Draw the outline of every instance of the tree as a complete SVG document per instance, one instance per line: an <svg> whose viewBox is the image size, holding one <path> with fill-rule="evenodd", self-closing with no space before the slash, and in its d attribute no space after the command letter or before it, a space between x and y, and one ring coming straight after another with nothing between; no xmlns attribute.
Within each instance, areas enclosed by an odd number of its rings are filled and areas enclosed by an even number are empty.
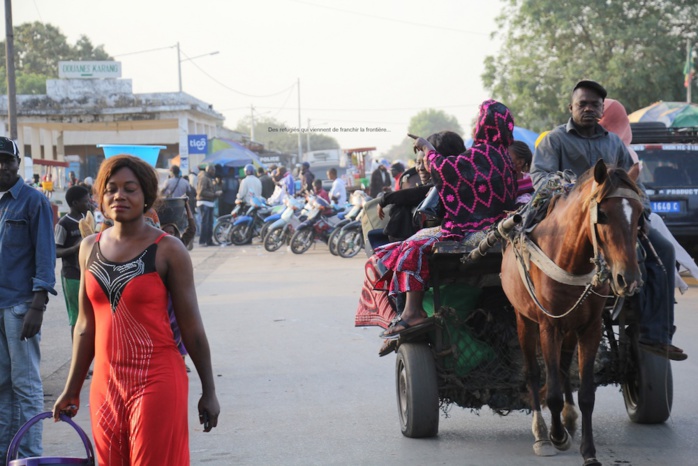
<svg viewBox="0 0 698 466"><path fill-rule="evenodd" d="M254 123L254 141L264 144L266 149L287 153L296 154L298 150L298 136L297 132L290 132L291 126L270 117L257 117ZM340 146L336 139L326 135L317 133L301 134L301 148L303 152L307 151L307 141L309 136L311 150L335 149L339 149ZM235 131L248 134L251 134L251 118L247 116L239 120Z"/></svg>
<svg viewBox="0 0 698 466"><path fill-rule="evenodd" d="M14 37L16 80L17 94L46 94L45 80L58 78L58 61L65 61L94 60L99 61L112 59L104 50L102 45L95 47L87 37L81 36L73 47L68 43L66 36L55 26L38 22L22 24L14 27ZM5 61L5 44L3 40L0 44L0 72L6 76ZM7 93L7 86L5 79L0 84L0 92Z"/></svg>
<svg viewBox="0 0 698 466"><path fill-rule="evenodd" d="M506 0L506 4L498 20L499 31L503 31L503 45L497 56L487 56L482 81L493 96L507 105L515 115L516 125L541 132L560 124L569 118L568 106L571 89L577 81L584 78L593 79L603 84L611 97L623 103L630 112L659 100L672 101L685 99L682 69L685 62L685 46L687 38L695 42L698 35L694 27L698 20L698 3L693 0L588 0L584 2L569 0Z"/></svg>
<svg viewBox="0 0 698 466"><path fill-rule="evenodd" d="M426 138L430 135L437 132L447 130L462 134L462 129L456 117L448 114L441 110L428 109L419 112L411 118L408 128L409 133Z"/></svg>
<svg viewBox="0 0 698 466"><path fill-rule="evenodd" d="M448 114L441 110L427 109L418 113L411 118L408 127L408 133L425 138L434 133L446 130L453 131L462 135L463 131L456 117ZM415 158L413 150L413 140L406 136L400 143L391 147L383 156L389 160L406 160Z"/></svg>

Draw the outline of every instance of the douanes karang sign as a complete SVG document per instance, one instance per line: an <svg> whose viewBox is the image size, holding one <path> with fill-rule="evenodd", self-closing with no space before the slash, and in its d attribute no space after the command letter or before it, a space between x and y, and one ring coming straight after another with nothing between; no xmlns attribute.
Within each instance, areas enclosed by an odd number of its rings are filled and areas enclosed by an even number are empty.
<svg viewBox="0 0 698 466"><path fill-rule="evenodd" d="M108 78L121 78L121 62L111 61L59 61L59 78L66 79L85 79Z"/></svg>

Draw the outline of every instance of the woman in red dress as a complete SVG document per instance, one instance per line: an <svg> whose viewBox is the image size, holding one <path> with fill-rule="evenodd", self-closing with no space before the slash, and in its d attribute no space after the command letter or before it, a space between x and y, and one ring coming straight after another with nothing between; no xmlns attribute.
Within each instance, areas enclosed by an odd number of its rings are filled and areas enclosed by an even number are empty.
<svg viewBox="0 0 698 466"><path fill-rule="evenodd" d="M154 170L144 162L132 156L125 155L108 158L102 165L94 188L100 199L100 210L114 222L114 226L83 241L79 254L82 271L79 314L75 329L72 362L65 388L54 405L54 419L62 412L73 416L79 407L80 390L93 358L95 362L90 397L91 424L99 464L103 466L120 465L190 465L187 427L188 381L184 364L175 345L167 311L168 293L172 298L175 314L181 328L183 340L202 381L202 395L198 403L199 419L207 433L216 426L220 408L215 392L209 346L198 308L190 256L181 241L147 224L143 215L158 198L158 180Z"/></svg>

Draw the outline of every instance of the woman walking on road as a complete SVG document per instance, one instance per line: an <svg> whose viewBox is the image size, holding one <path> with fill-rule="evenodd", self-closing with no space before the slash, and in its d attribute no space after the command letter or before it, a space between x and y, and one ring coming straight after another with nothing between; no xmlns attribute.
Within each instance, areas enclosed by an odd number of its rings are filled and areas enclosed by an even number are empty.
<svg viewBox="0 0 698 466"><path fill-rule="evenodd" d="M54 418L58 419L59 413L75 414L79 408L81 388L93 357L95 361L90 398L91 422L99 465L189 465L188 428L187 422L188 382L184 364L174 342L167 311L167 298L171 295L177 320L181 326L183 340L202 382L202 395L198 403L199 419L207 433L216 426L220 409L215 390L208 343L198 308L190 257L182 242L147 224L143 215L157 199L158 181L154 170L144 162L132 156L123 155L109 158L102 164L95 186L102 212L114 222L113 227L83 240L79 255L81 269L80 306L75 332L71 366L65 389L54 404Z"/></svg>

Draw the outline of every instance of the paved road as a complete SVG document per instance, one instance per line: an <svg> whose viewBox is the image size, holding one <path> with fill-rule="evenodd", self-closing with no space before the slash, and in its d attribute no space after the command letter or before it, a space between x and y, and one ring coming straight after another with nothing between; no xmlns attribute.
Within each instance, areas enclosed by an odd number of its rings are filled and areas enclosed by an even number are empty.
<svg viewBox="0 0 698 466"><path fill-rule="evenodd" d="M193 464L220 465L240 464L251 465L421 465L425 464L492 465L581 465L577 436L571 450L552 458L534 458L531 448L530 417L523 412L501 417L486 409L477 414L454 406L447 417L442 416L438 438L418 440L402 437L397 417L394 382L394 356L376 357L380 342L377 328L354 328L353 319L363 274L364 256L346 259L330 256L324 245L320 244L300 257L284 250L269 254L259 246L193 249L192 254L200 306L214 356L214 368L222 412L218 429L205 435L197 423L195 408L200 386L195 372L190 375L190 439ZM598 389L594 428L599 459L606 465L694 465L698 456L698 404L694 400L698 377L698 288L693 287L678 300L677 319L679 329L675 341L691 355L687 361L674 364L674 407L671 419L661 426L636 425L628 421L618 386ZM64 384L70 357L70 341L62 298L50 301L43 332L43 365L47 409ZM66 425L45 425L46 454L81 454L79 442ZM87 382L77 422L88 430Z"/></svg>

